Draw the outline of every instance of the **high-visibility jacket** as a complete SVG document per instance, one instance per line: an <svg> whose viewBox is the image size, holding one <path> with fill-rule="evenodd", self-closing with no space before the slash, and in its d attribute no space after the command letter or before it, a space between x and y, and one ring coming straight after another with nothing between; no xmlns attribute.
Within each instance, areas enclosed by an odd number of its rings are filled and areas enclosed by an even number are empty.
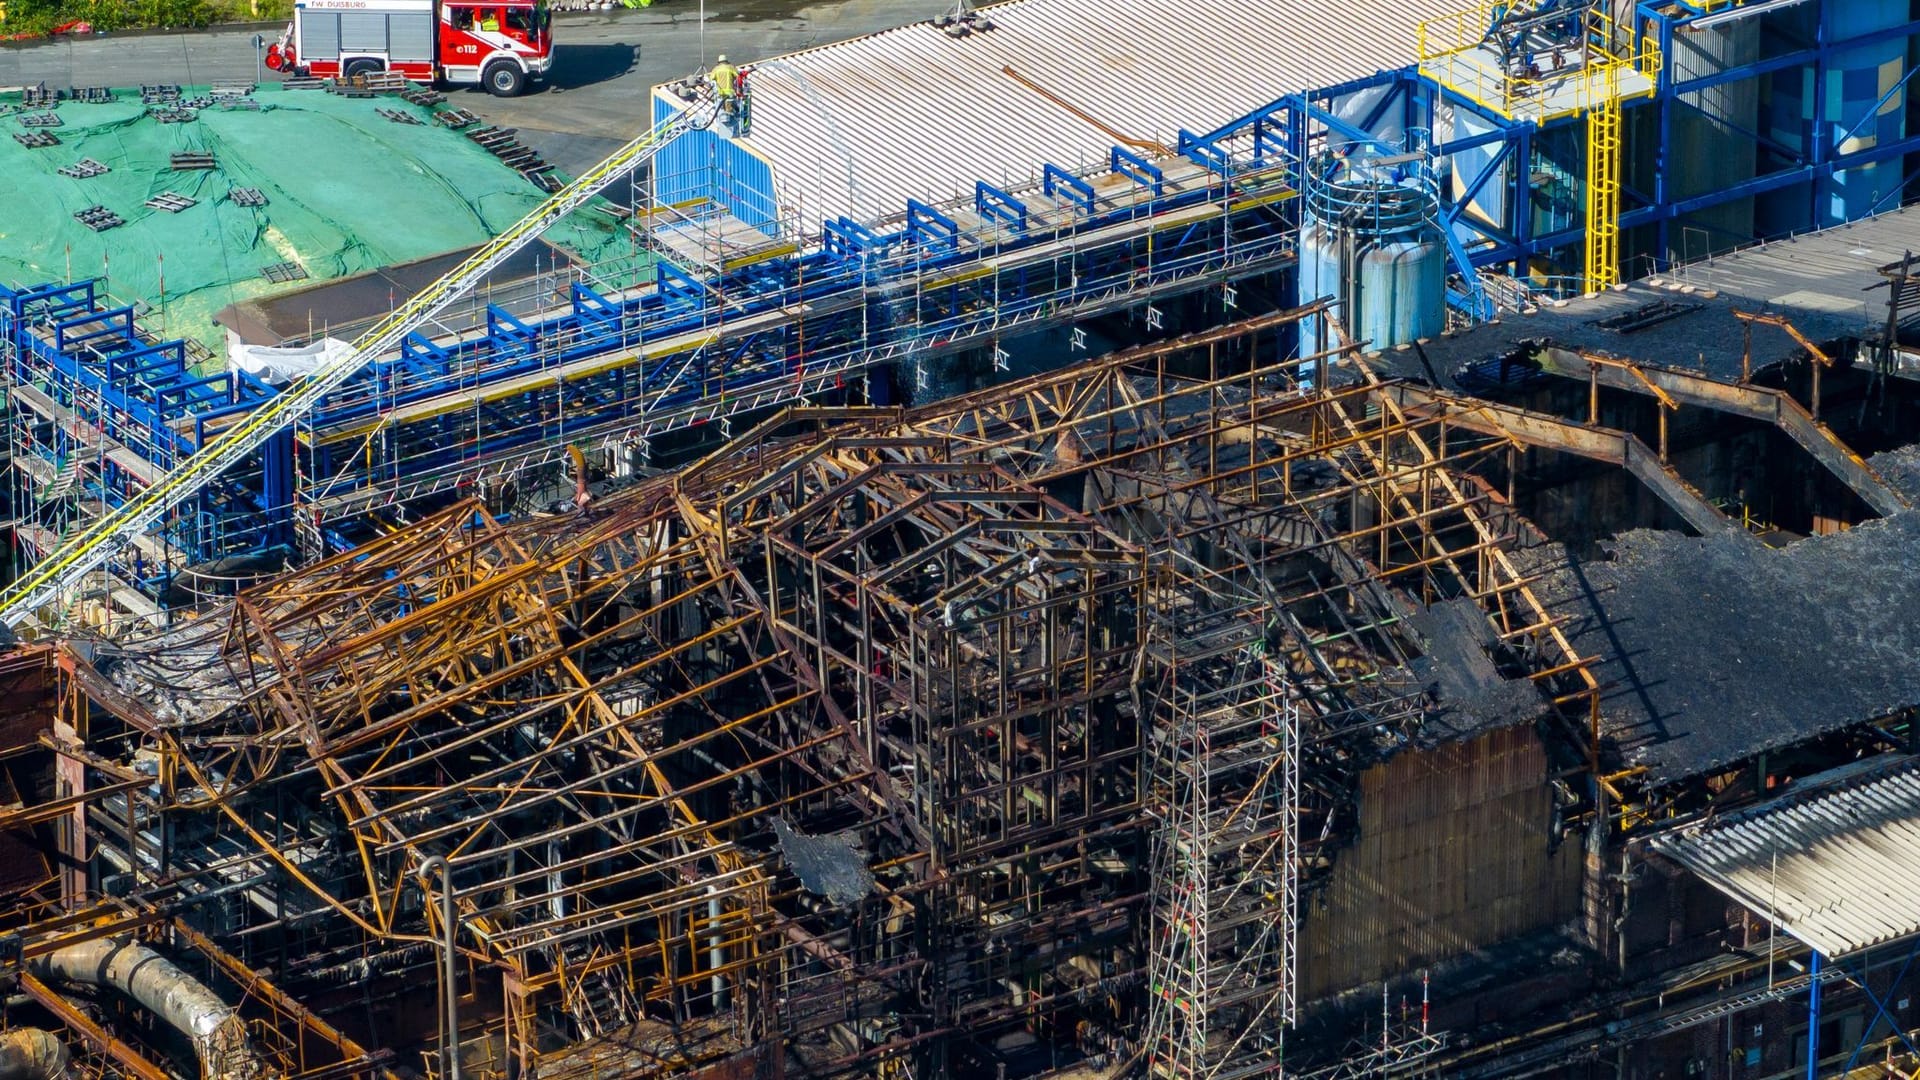
<svg viewBox="0 0 1920 1080"><path fill-rule="evenodd" d="M730 63L722 62L714 67L711 72L711 78L715 85L717 94L723 97L730 97L735 95L739 69Z"/></svg>

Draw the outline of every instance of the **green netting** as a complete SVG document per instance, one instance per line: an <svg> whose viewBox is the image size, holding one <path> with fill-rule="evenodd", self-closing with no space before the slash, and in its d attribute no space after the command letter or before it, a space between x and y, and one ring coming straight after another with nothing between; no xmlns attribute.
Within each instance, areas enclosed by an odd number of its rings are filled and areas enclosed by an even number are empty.
<svg viewBox="0 0 1920 1080"><path fill-rule="evenodd" d="M206 107L189 123L161 124L130 94L110 104L60 104L60 145L31 150L9 136L27 130L16 116L0 119L0 190L0 280L22 284L104 277L113 295L153 305L155 329L203 342L218 356L224 344L210 317L227 304L480 244L529 212L546 196L467 138L427 119L427 111L390 95L355 100L315 91L261 90L259 111ZM611 217L589 208L548 232L548 242L610 271L642 261ZM74 213L98 205L117 213L127 224L98 234L76 220ZM179 151L210 151L219 165L213 171L175 172L169 156ZM298 262L309 279L277 285L260 276L264 266ZM199 201L179 214L146 207L146 201L170 191ZM58 171L87 157L111 168L108 174L77 180ZM229 190L257 187L269 202L256 210L233 204ZM422 119L420 126L392 122L375 109L402 110Z"/></svg>

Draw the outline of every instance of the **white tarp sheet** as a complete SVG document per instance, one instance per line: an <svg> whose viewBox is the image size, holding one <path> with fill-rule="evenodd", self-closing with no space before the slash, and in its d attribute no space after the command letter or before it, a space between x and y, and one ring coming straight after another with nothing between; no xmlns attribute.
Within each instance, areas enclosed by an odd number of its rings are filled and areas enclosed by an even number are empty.
<svg viewBox="0 0 1920 1080"><path fill-rule="evenodd" d="M230 344L229 352L231 368L244 371L270 384L283 385L352 354L353 346L349 343L335 338L326 338L305 346L288 348Z"/></svg>

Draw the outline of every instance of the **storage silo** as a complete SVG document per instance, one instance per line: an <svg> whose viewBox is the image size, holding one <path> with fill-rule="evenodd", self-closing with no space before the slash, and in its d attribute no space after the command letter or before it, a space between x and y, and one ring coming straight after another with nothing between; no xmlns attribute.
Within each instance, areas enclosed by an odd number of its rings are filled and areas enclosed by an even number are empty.
<svg viewBox="0 0 1920 1080"><path fill-rule="evenodd" d="M1354 342L1365 342L1368 350L1382 350L1438 334L1445 325L1446 248L1439 231L1437 185L1427 153L1366 156L1357 149L1352 155L1320 154L1309 162L1303 194L1304 211L1299 249L1298 293L1302 304L1326 295L1336 298L1341 322ZM1315 352L1324 336L1316 318L1302 321L1302 354ZM1330 348L1335 338L1325 332L1324 339Z"/></svg>
<svg viewBox="0 0 1920 1080"><path fill-rule="evenodd" d="M1896 141L1906 136L1905 92L1895 90L1906 73L1908 39L1897 37L1838 53L1827 74L1826 101L1818 128L1841 155ZM1829 180L1814 204L1817 223L1825 227L1872 213L1884 201L1896 205L1904 163L1897 159L1840 171ZM1905 24L1909 16L1909 0L1848 0L1821 5L1828 20L1828 40L1842 40ZM1882 96L1893 95L1881 106Z"/></svg>
<svg viewBox="0 0 1920 1080"><path fill-rule="evenodd" d="M1773 140L1805 157L1816 138L1844 155L1905 137L1907 127L1904 91L1894 92L1875 113L1874 106L1898 85L1906 70L1908 38L1896 37L1838 52L1827 69L1824 86L1815 87L1815 67L1807 65L1774 72L1768 79L1763 128ZM1898 203L1903 164L1897 160L1840 171L1816 182L1810 196L1804 185L1760 199L1758 226L1763 236L1836 225ZM1826 40L1844 40L1901 25L1908 19L1908 0L1849 0L1788 8L1778 16L1788 37L1813 38L1815 18L1826 21L1821 31Z"/></svg>

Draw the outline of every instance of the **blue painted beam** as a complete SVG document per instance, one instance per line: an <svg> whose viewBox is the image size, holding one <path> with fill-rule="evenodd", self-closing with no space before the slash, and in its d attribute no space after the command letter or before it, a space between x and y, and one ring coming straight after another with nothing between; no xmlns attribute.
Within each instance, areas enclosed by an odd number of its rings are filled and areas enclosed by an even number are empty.
<svg viewBox="0 0 1920 1080"><path fill-rule="evenodd" d="M1218 174L1228 175L1232 168L1230 155L1220 149L1212 139L1188 131L1183 128L1177 132L1176 149L1190 160Z"/></svg>
<svg viewBox="0 0 1920 1080"><path fill-rule="evenodd" d="M1143 157L1117 146L1110 149L1108 166L1111 171L1123 176L1148 189L1152 196L1157 199L1164 193L1164 172Z"/></svg>
<svg viewBox="0 0 1920 1080"><path fill-rule="evenodd" d="M618 320L622 313L618 305L583 283L570 284L569 295L574 315L580 319L597 321Z"/></svg>
<svg viewBox="0 0 1920 1080"><path fill-rule="evenodd" d="M1043 165L1042 186L1043 193L1050 197L1064 197L1076 202L1088 216L1096 213L1096 194L1091 185L1064 169L1049 162Z"/></svg>
<svg viewBox="0 0 1920 1080"><path fill-rule="evenodd" d="M937 251L952 250L958 247L959 225L951 218L930 205L910 198L907 204L907 234L909 242L918 246Z"/></svg>
<svg viewBox="0 0 1920 1080"><path fill-rule="evenodd" d="M984 218L1002 220L1020 233L1028 232L1029 212L1025 204L1007 192L980 180L976 185L975 203L976 211Z"/></svg>

